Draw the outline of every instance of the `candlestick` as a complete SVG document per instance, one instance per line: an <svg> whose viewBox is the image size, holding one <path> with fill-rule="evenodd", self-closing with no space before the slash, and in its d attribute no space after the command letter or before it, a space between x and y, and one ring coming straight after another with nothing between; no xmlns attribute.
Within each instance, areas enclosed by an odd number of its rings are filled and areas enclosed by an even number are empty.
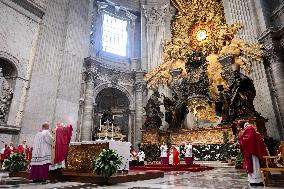
<svg viewBox="0 0 284 189"><path fill-rule="evenodd" d="M111 140L113 140L113 122L112 125L112 136Z"/></svg>
<svg viewBox="0 0 284 189"><path fill-rule="evenodd" d="M108 138L108 130L106 128L105 133L105 139L103 140L107 140Z"/></svg>
<svg viewBox="0 0 284 189"><path fill-rule="evenodd" d="M101 133L99 133L98 135L99 137L98 139L100 142L101 138L100 137Z"/></svg>

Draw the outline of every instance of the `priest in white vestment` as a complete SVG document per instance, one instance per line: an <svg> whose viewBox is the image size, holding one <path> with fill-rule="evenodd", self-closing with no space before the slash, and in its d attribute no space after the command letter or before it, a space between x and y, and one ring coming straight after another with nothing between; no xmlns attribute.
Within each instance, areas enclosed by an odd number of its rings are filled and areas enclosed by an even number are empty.
<svg viewBox="0 0 284 189"><path fill-rule="evenodd" d="M167 145L163 142L161 146L160 147L160 156L161 164L168 164L169 161L167 152L168 150Z"/></svg>
<svg viewBox="0 0 284 189"><path fill-rule="evenodd" d="M44 182L46 181L48 177L49 165L51 162L51 157L52 147L54 140L50 132L49 131L49 124L45 122L42 126L42 130L39 131L36 135L34 139L34 140L31 163L30 162L31 168L29 178L31 180L33 180L33 182Z"/></svg>
<svg viewBox="0 0 284 189"><path fill-rule="evenodd" d="M192 146L189 142L187 142L184 148L185 152L185 162L187 165L191 165L193 163L193 159Z"/></svg>

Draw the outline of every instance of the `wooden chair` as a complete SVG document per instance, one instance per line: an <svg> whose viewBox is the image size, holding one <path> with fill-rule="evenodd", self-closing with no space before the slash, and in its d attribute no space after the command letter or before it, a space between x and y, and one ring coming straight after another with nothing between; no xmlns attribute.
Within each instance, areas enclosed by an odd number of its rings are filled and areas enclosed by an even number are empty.
<svg viewBox="0 0 284 189"><path fill-rule="evenodd" d="M270 172L280 172L284 177L284 141L282 141L280 146L281 148L282 165L282 167L275 167L277 166L270 167L275 163L271 163L278 158L280 157L278 156L264 156L263 158L265 159L266 163L266 167L264 168L260 168L261 175L263 179L264 184L266 187L268 183L269 185L269 178L268 176Z"/></svg>

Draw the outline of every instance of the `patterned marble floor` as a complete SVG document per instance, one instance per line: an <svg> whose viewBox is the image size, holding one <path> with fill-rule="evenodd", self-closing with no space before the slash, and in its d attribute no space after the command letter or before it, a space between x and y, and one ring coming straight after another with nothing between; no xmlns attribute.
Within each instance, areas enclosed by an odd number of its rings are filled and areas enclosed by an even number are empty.
<svg viewBox="0 0 284 189"><path fill-rule="evenodd" d="M10 178L4 173L0 173L0 188L12 188L35 189L45 188L48 189L79 189L83 188L118 189L207 189L211 188L220 189L239 189L260 188L264 187L249 187L246 174L242 171L235 170L234 168L215 168L214 170L202 172L193 173L179 172L170 172L166 173L164 178L153 179L149 180L133 182L123 183L111 186L101 186L101 187L91 184L71 182L63 182L40 184L30 183L29 184L27 180L19 178ZM277 182L277 187L265 187L265 189L277 189L284 188L284 182L281 181Z"/></svg>

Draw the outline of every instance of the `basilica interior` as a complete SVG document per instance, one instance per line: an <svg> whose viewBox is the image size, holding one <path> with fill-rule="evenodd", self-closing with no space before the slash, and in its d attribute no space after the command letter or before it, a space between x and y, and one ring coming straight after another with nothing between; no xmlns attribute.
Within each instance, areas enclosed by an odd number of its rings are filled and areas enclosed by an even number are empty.
<svg viewBox="0 0 284 189"><path fill-rule="evenodd" d="M34 138L43 123L48 122L52 131L58 122L72 125L73 131L67 160L69 168L78 168L77 155L82 156L81 161L87 160L86 151L94 157L98 155L98 148L104 148L104 142L89 148L81 146L85 144L96 145L98 140L126 142L131 149L144 150L147 164L153 164L160 159L159 144L181 145L188 140L193 145L194 159L197 164L215 168L201 172L164 172L162 180L156 179L115 185L111 188L212 188L211 182L223 182L220 187L213 183L213 188L242 188L247 186L245 171L236 170L222 161L227 158L224 140L226 135L229 144L231 157L238 155L237 136L236 132L240 120L247 120L255 125L256 129L263 137L269 152L273 152L284 138L284 0L90 0L0 0L0 149L11 142L15 147L24 141L32 147ZM29 185L25 179L18 182L0 172L0 185L4 183L7 188L17 185L23 188L39 187L39 185ZM80 182L76 183L58 182L40 186L44 188L80 188ZM96 188L100 186L84 184L83 188ZM113 142L109 142L108 147L115 149ZM284 182L280 181L275 186L280 187ZM124 163L129 160L123 159Z"/></svg>

